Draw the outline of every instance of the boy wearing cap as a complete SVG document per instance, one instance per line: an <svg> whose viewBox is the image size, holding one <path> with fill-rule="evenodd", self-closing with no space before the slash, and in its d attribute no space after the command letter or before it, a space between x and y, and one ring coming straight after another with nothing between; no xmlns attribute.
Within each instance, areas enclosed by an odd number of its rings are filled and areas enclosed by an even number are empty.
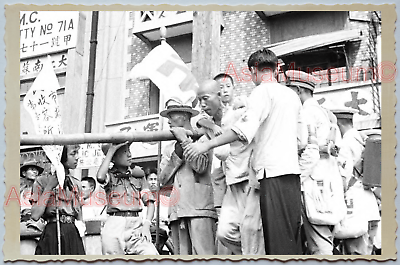
<svg viewBox="0 0 400 265"><path fill-rule="evenodd" d="M340 175L337 168L336 159L329 154L321 152L322 149L329 144L332 124L330 120L329 111L321 107L317 101L313 96L315 85L314 77L304 72L296 70L286 70L287 82L287 86L293 89L298 95L303 106L302 111L303 122L310 128L315 131L317 143L320 154L318 162L313 164L312 170L308 169L309 176L302 177L302 184L306 181L318 181L325 186L333 183L340 184ZM307 240L308 251L313 255L333 255L333 235L331 231L331 227L327 224L314 224L309 221L304 210L302 213L305 233ZM344 191L340 188L338 192Z"/></svg>
<svg viewBox="0 0 400 265"><path fill-rule="evenodd" d="M142 175L137 175L130 169L131 161L131 155L128 142L118 144L104 145L102 150L106 155L101 165L97 174L97 180L103 187L106 193L108 206L107 207L107 214L109 215L101 232L102 242L102 250L105 255L131 254L142 255L158 255L157 250L151 242L150 226L154 213L154 203L155 199L152 193L145 189L145 181ZM143 221L139 214L142 210L141 199L148 208L146 220ZM113 167L109 170L109 164L113 161Z"/></svg>
<svg viewBox="0 0 400 265"><path fill-rule="evenodd" d="M214 206L213 200L213 188L211 183L210 164L210 153L200 155L190 160L183 156L183 152L187 145L193 141L187 137L187 132L194 132L190 122L191 117L198 115L199 112L180 102L167 101L167 105L166 110L162 111L160 115L167 118L172 132L175 136L177 140L170 143L164 148L162 159L160 166L161 170L160 179L162 186L173 185L170 200L169 218L170 222L171 234L174 246L174 253L178 255L215 255L215 223L217 216ZM203 136L197 141L202 142L205 140L205 136Z"/></svg>
<svg viewBox="0 0 400 265"><path fill-rule="evenodd" d="M348 238L343 240L345 254L356 255L371 255L373 248L373 241L377 231L378 223L381 219L377 202L370 188L363 187L362 178L362 156L365 146L365 139L353 126L353 116L359 111L351 108L338 108L331 111L336 115L338 126L343 138L340 147L338 158L339 169L343 177L345 196L350 189L356 189L363 194L363 202L365 206L361 212L368 221L368 232L357 238Z"/></svg>
<svg viewBox="0 0 400 265"><path fill-rule="evenodd" d="M20 168L20 184L21 206L21 223L30 220L31 216L31 203L30 201L33 194L33 185L37 177L43 173L44 169L37 165L36 161L26 161ZM38 221L43 222L43 220L41 219ZM30 222L32 223L32 219Z"/></svg>
<svg viewBox="0 0 400 265"><path fill-rule="evenodd" d="M36 161L26 161L20 168L20 194L21 198L20 213L20 248L22 256L23 255L27 254L32 256L35 252L36 244L35 236L39 237L45 226L45 221L41 218L36 222L31 219L31 205L30 200L32 196L34 182L39 175L41 175L44 170L43 168L37 165Z"/></svg>
<svg viewBox="0 0 400 265"><path fill-rule="evenodd" d="M260 203L266 255L292 255L301 254L300 228L301 218L301 197L297 148L298 130L298 125L300 121L301 103L295 93L290 89L276 82L277 64L278 60L275 54L266 48L252 54L248 60L248 64L253 82L256 85L248 99L248 107L246 111L230 130L225 131L219 136L203 144L191 144L185 148L185 154L189 159L216 147L239 140L249 144L254 141L252 159L251 163L260 184Z"/></svg>
<svg viewBox="0 0 400 265"><path fill-rule="evenodd" d="M32 190L33 184L36 179L44 170L42 167L38 166L36 162L34 161L26 161L20 168L20 192L22 201L21 206L21 214L26 208L30 208L30 204L29 199L32 194Z"/></svg>

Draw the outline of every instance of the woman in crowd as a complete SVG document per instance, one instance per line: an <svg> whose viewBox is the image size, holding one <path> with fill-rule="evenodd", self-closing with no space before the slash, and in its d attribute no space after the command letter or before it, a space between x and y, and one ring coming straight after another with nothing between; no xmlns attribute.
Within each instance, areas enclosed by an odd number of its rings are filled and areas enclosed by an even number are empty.
<svg viewBox="0 0 400 265"><path fill-rule="evenodd" d="M57 189L58 181L55 174L43 175L37 178L33 186L32 209L32 220L38 220L41 216L48 222L41 236L35 251L35 255L84 255L85 253L82 239L75 225L75 220L82 220L81 203L79 199L81 192L81 185L80 181L71 175L70 170L77 168L78 158L78 152L79 146L75 145L69 145L63 147L61 159L61 163L64 167L65 171L65 180L63 186ZM57 220L56 215L57 207L59 214L59 226L61 235L58 241ZM58 250L58 244L61 244L61 254Z"/></svg>

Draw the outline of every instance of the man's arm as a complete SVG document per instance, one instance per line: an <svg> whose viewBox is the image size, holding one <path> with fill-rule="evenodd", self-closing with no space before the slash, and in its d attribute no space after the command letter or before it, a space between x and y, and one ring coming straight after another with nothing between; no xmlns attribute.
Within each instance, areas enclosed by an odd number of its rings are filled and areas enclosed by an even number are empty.
<svg viewBox="0 0 400 265"><path fill-rule="evenodd" d="M151 236L150 229L151 223L153 219L155 208L154 202L156 201L156 195L152 192L150 191L148 187L148 183L143 179L142 178L143 183L143 187L144 189L140 191L140 196L142 201L147 208L147 213L143 220L142 236L149 242L151 242Z"/></svg>
<svg viewBox="0 0 400 265"><path fill-rule="evenodd" d="M182 159L188 162L186 163L196 172L200 174L204 173L208 168L209 162L209 154L206 153L202 153L195 157L191 160L188 160L182 153ZM193 142L190 140L183 142L181 144L183 150L190 144ZM203 141L198 141L201 142L205 142ZM203 139L206 137L202 138Z"/></svg>
<svg viewBox="0 0 400 265"><path fill-rule="evenodd" d="M109 167L110 164L113 157L113 156L118 149L124 145L128 143L126 142L118 144L112 144L109 149L101 165L100 166L98 171L96 175L97 180L100 184L104 184L106 181L106 175L108 171Z"/></svg>
<svg viewBox="0 0 400 265"><path fill-rule="evenodd" d="M53 189L58 185L58 180L56 176L54 175L50 175L49 180L44 188L36 181L35 182L33 186L33 193L34 199L31 211L31 217L34 221L38 221L42 216L44 213L46 209L47 205L50 201L51 196L55 196L55 193Z"/></svg>
<svg viewBox="0 0 400 265"><path fill-rule="evenodd" d="M184 147L184 155L187 160L190 161L194 160L195 158L201 154L205 153L214 148L225 144L228 144L237 140L239 140L239 137L233 130L229 130L224 132L219 136L209 141L202 142L202 143L198 142L192 143L189 144Z"/></svg>
<svg viewBox="0 0 400 265"><path fill-rule="evenodd" d="M206 129L210 130L213 134L215 136L221 135L222 133L222 128L210 120L206 119L200 119L197 123L197 125Z"/></svg>

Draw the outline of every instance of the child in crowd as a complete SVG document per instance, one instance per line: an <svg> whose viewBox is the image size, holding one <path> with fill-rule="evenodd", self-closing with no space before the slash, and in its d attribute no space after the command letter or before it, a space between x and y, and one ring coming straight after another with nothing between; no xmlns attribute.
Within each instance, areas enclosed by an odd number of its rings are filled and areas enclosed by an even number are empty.
<svg viewBox="0 0 400 265"><path fill-rule="evenodd" d="M107 213L109 216L101 232L103 253L107 255L125 254L148 255L157 255L158 253L155 247L151 242L150 227L154 212L154 195L147 189L145 189L146 183L142 174L138 174L135 170L130 169L131 163L131 155L128 142L119 144L103 145L103 151L106 156L97 174L97 180L103 187L107 196ZM142 210L142 206L140 200L148 207L146 219L143 221L139 214ZM112 161L113 165L111 169L108 168Z"/></svg>
<svg viewBox="0 0 400 265"><path fill-rule="evenodd" d="M80 198L81 190L81 182L71 175L70 170L76 168L78 161L78 152L79 146L75 145L69 145L63 147L61 159L61 163L64 167L65 171L65 178L64 185L57 190L58 182L56 175L42 175L37 178L33 186L33 195L31 199L32 203L32 219L36 221L42 216L47 222L36 248L35 255L85 255L85 251L82 239L75 224L75 220L82 220L82 215ZM62 234L58 243L56 211L57 207L59 212L60 233ZM58 244L61 243L61 253L58 253Z"/></svg>

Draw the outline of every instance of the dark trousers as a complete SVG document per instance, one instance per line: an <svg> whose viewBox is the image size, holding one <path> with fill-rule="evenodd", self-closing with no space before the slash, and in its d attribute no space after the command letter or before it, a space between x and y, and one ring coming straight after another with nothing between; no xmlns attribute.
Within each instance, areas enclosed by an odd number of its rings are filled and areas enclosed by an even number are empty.
<svg viewBox="0 0 400 265"><path fill-rule="evenodd" d="M301 255L301 238L300 234L301 220L301 197L300 180L299 175L291 174L269 178L263 178L260 182L260 203L266 255Z"/></svg>

